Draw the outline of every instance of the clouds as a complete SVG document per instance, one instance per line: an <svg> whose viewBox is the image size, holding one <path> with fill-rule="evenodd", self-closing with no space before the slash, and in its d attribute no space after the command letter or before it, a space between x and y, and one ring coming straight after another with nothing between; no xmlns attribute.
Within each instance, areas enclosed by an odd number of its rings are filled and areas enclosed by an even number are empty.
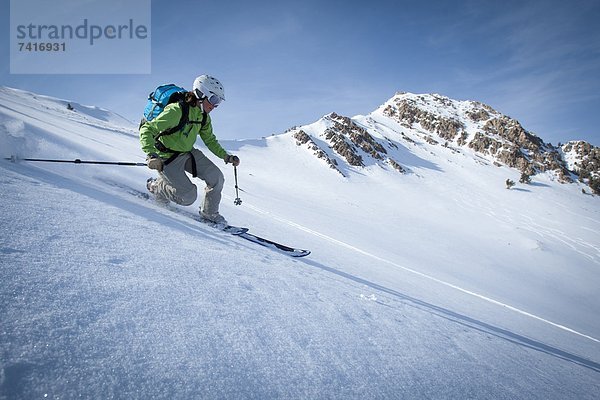
<svg viewBox="0 0 600 400"><path fill-rule="evenodd" d="M234 46L247 47L253 48L263 46L269 46L275 44L279 44L283 40L291 38L293 35L301 33L301 26L298 20L290 15L284 15L280 18L263 20L256 20L251 24L244 24L240 29L229 32L229 38Z"/></svg>
<svg viewBox="0 0 600 400"><path fill-rule="evenodd" d="M527 129L534 130L547 141L569 140L565 135L575 126L591 141L599 132L590 119L580 112L581 106L599 105L598 50L598 29L593 22L599 16L597 4L588 0L565 4L557 1L478 1L424 2L423 3L382 1L369 4L322 2L292 2L216 5L207 12L223 17L203 25L205 32L221 32L209 41L208 62L197 61L214 71L224 71L224 80L235 88L227 105L219 111L226 117L225 128L240 132L235 115L259 115L266 134L281 132L293 125L309 122L331 111L347 115L369 112L397 91L436 92L453 97L483 101L521 121Z"/></svg>
<svg viewBox="0 0 600 400"><path fill-rule="evenodd" d="M232 0L225 2L179 1L176 6L163 2L152 2L152 74L104 77L90 76L41 79L33 76L25 78L2 73L2 83L111 108L111 100L106 96L100 105L91 93L105 93L107 87L126 87L126 94L112 101L120 106L116 111L137 118L140 105L131 100L138 96L143 99L154 86L167 81L186 85L201 73L210 73L220 78L231 95L214 116L215 123L230 138L238 138L240 134L259 136L281 132L293 125L310 122L331 111L346 115L367 114L398 91L435 92L457 98L483 101L521 121L526 128L535 131L547 141L567 141L573 133L600 146L599 132L592 110L600 108L600 30L597 23L600 18L600 4L596 1L503 1L377 1L370 3L335 1L265 1L245 2ZM253 117L251 134L247 128L249 115Z"/></svg>
<svg viewBox="0 0 600 400"><path fill-rule="evenodd" d="M567 110L575 109L588 102L600 103L600 82L597 75L600 70L600 34L592 17L594 13L598 16L599 7L587 2L566 3L558 2L540 3L523 5L516 13L507 14L497 19L494 27L499 32L505 32L505 41L498 41L505 47L508 58L499 70L495 85L497 91L501 89L506 93L503 102L507 107L519 112L533 125L530 129L538 130L540 134L552 136L556 140L560 133L557 129L568 130L569 124L576 123L572 117L578 114Z"/></svg>
<svg viewBox="0 0 600 400"><path fill-rule="evenodd" d="M478 2L464 2L447 22L436 28L429 34L427 43L433 51L444 54L447 70L440 81L441 91L450 96L481 100L520 120L527 129L534 130L546 140L555 142L569 140L565 135L578 131L586 139L599 144L598 135L600 131L581 110L591 105L600 106L600 78L600 32L596 22L600 14L600 4L590 1L560 2L556 1L504 2Z"/></svg>

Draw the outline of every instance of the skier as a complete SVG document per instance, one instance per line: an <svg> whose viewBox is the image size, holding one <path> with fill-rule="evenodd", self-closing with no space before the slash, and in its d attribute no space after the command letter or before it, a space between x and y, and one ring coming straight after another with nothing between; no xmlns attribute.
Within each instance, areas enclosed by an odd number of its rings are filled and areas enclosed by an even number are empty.
<svg viewBox="0 0 600 400"><path fill-rule="evenodd" d="M147 189L156 196L157 201L167 204L170 200L181 205L192 205L197 197L197 188L185 173L187 172L203 180L206 184L204 201L200 209L200 217L220 225L227 225L226 219L218 212L224 180L224 176L220 169L199 150L193 147L197 137L200 136L209 150L227 163L238 166L240 161L237 156L228 154L222 147L214 135L209 114L215 108L225 99L223 85L212 76L202 75L195 79L192 91L186 93L182 101L168 104L160 114L149 122L144 120L140 127L140 138L142 149L147 155L147 164L149 168L158 171L160 177L147 179ZM172 133L159 135L171 128L178 127L182 119L182 110L188 109L188 119L182 128Z"/></svg>

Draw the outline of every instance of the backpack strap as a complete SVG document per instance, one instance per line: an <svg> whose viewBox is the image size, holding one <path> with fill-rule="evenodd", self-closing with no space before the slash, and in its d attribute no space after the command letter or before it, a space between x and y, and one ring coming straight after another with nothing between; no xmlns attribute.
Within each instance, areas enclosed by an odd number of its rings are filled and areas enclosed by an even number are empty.
<svg viewBox="0 0 600 400"><path fill-rule="evenodd" d="M201 122L195 121L189 121L186 123L195 124L200 124L200 129L201 129L205 126L207 119L207 115L208 115L204 110L202 114L202 118ZM186 104L188 107L189 110L189 105Z"/></svg>
<svg viewBox="0 0 600 400"><path fill-rule="evenodd" d="M177 103L179 103L181 110L182 114L179 123L175 126L165 130L161 132L156 136L155 140L158 140L159 137L172 134L182 129L188 123L189 119L189 104L182 100Z"/></svg>
<svg viewBox="0 0 600 400"><path fill-rule="evenodd" d="M189 109L190 105L183 100L179 100L178 103L180 106L182 113L181 119L177 125L161 132L155 137L155 146L159 151L164 152L168 152L173 153L176 155L183 153L168 148L158 139L163 136L172 134L181 130L189 123L192 124L197 124L199 121L189 121ZM200 125L200 130L205 126L207 119L207 113L203 111L203 116ZM167 164L172 161L176 157L170 157L165 164Z"/></svg>

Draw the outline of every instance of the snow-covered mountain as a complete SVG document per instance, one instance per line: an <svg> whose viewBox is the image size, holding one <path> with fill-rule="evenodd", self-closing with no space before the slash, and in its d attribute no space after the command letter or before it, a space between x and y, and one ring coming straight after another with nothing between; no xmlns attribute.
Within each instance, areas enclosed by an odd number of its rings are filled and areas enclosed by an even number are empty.
<svg viewBox="0 0 600 400"><path fill-rule="evenodd" d="M304 128L293 128L294 136L300 145L305 145L332 168L344 175L337 163L341 160L352 167L362 167L370 165L390 166L402 173L408 172L398 160L403 156L399 148L429 147L431 152L450 159L460 156L465 156L499 166L507 166L516 169L529 178L539 173L550 172L562 183L572 183L576 175L581 175L581 181L587 183L596 194L600 194L600 150L589 143L575 141L556 147L523 128L519 122L482 103L471 101L459 101L435 94L431 95L399 93L367 116L345 117L333 113L324 117L316 123ZM435 148L443 147L447 150Z"/></svg>
<svg viewBox="0 0 600 400"><path fill-rule="evenodd" d="M509 118L480 103L456 101L436 95L397 94L371 114L349 118L332 113L315 122L266 139L224 141L223 146L243 160L238 170L243 205L234 206L233 171L219 160L227 179L221 211L232 224L247 226L257 234L313 251L306 259L293 259L209 228L190 218L199 205L167 209L130 193L145 190L145 180L154 173L143 167L1 161L0 234L0 398L403 398L594 399L600 391L600 298L600 204L586 183L597 176L597 148L575 141L557 148L546 143ZM0 156L143 162L135 126L109 111L8 88L0 88ZM506 189L505 180L519 180L523 172L533 174L531 182ZM218 136L219 128L217 109L212 120ZM581 183L575 172L586 170Z"/></svg>

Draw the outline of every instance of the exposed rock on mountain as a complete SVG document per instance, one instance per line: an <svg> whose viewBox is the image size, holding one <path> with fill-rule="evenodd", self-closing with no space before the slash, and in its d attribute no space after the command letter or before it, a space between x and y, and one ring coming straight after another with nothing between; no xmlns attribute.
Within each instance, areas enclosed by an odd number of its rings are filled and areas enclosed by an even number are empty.
<svg viewBox="0 0 600 400"><path fill-rule="evenodd" d="M490 156L495 163L515 168L529 176L540 172L554 171L561 182L572 182L570 174L560 156L558 150L532 133L524 129L518 121L502 114L485 104L471 101L457 101L438 95L415 95L402 92L387 102L382 113L407 128L418 131L429 144L437 144L436 136L444 141L453 143L460 147L467 147L484 156Z"/></svg>
<svg viewBox="0 0 600 400"><path fill-rule="evenodd" d="M387 104L382 113L404 126L411 129L417 124L424 130L432 134L436 134L439 138L452 141L465 129L465 125L459 120L455 118L442 116L431 112L421 108L416 100L408 98L402 98L397 96L395 102ZM434 95L433 100L440 103L443 107L449 107L453 104L449 103L449 99Z"/></svg>
<svg viewBox="0 0 600 400"><path fill-rule="evenodd" d="M333 169L345 176L339 169L337 166L338 165L336 160L329 157L326 152L321 149L312 139L307 133L301 130L295 132L293 136L296 140L297 145L306 145L310 150L314 151L314 153L318 158L322 159Z"/></svg>
<svg viewBox="0 0 600 400"><path fill-rule="evenodd" d="M340 158L351 167L363 167L376 164L383 165L389 165L398 172L404 173L405 169L395 160L389 157L386 147L390 148L398 147L392 141L377 139L364 128L350 118L333 113L322 118L325 127L317 136L327 145L322 147L302 129L295 131L293 135L298 145L303 145L314 152L317 157L324 160L331 168L346 176L339 167L336 158Z"/></svg>
<svg viewBox="0 0 600 400"><path fill-rule="evenodd" d="M305 146L343 176L346 169L368 167L373 165L390 166L403 174L408 170L401 165L402 160L395 150L418 143L435 147L440 146L453 149L453 153L473 154L478 160L487 160L493 165L514 168L527 177L546 172L553 174L562 183L571 183L576 174L596 192L598 191L596 180L600 180L599 150L587 142L570 142L561 148L545 142L539 137L526 129L516 120L500 113L488 105L474 101L458 101L437 94L419 95L408 93L399 93L366 117L360 116L351 118L332 113L324 117L319 121L302 129L296 129L294 135L298 145ZM381 127L381 123L389 129L384 132Z"/></svg>
<svg viewBox="0 0 600 400"><path fill-rule="evenodd" d="M594 146L584 141L572 141L565 144L561 147L567 167L579 175L580 181L587 183L595 194L600 194L600 148Z"/></svg>

